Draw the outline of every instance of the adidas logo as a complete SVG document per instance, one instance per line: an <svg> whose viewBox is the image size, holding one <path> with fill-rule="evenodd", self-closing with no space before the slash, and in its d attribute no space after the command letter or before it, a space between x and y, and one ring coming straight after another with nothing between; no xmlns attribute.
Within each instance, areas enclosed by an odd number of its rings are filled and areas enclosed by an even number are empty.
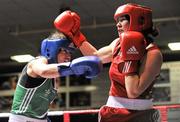
<svg viewBox="0 0 180 122"><path fill-rule="evenodd" d="M139 53L135 47L136 46L132 46L132 47L128 49L126 53L129 54L139 54Z"/></svg>

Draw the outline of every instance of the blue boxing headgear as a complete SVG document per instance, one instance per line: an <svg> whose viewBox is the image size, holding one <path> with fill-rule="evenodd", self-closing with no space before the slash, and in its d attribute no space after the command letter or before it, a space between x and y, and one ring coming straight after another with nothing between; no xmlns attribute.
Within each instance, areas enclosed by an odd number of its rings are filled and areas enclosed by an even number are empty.
<svg viewBox="0 0 180 122"><path fill-rule="evenodd" d="M75 48L71 45L73 45L71 41L67 39L49 39L47 38L43 40L41 44L41 55L47 57L48 59L48 63L57 63L57 55L59 52L60 48L63 48L71 52L74 51Z"/></svg>

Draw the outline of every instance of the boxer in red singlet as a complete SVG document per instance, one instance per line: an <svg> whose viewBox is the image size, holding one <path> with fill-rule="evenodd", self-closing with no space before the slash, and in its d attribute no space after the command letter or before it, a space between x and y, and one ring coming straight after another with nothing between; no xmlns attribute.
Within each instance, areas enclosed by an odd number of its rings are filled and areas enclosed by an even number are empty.
<svg viewBox="0 0 180 122"><path fill-rule="evenodd" d="M130 3L118 7L114 15L114 19L115 19L119 37L111 42L110 44L98 50L88 42L84 35L80 31L80 18L75 12L67 11L57 17L54 22L55 27L66 35L71 38L72 42L79 48L83 55L95 55L99 57L103 63L111 63L109 72L109 76L111 81L111 85L109 93L109 97L107 101L106 105L102 106L99 113L99 122L156 122L160 121L160 116L158 110L153 109L152 96L151 94L155 79L157 78L160 72L161 66L163 61L162 54L157 46L154 42L154 39L151 37L156 37L158 34L157 30L153 27L152 16L152 10L147 7L135 4L131 4Z"/></svg>

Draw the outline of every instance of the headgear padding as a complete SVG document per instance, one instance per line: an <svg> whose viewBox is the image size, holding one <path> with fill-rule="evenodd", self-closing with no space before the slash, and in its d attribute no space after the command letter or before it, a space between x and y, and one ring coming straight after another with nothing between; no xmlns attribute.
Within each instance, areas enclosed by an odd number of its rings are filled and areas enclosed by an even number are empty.
<svg viewBox="0 0 180 122"><path fill-rule="evenodd" d="M74 51L75 48L71 45L73 45L70 40L66 39L44 39L41 44L41 55L47 57L50 64L51 63L57 63L57 55L59 52L61 47L62 48L63 48L70 51L70 52Z"/></svg>
<svg viewBox="0 0 180 122"><path fill-rule="evenodd" d="M123 5L119 7L118 8L115 13L114 16L115 21L117 21L118 17L124 16L125 15L129 15L130 19L130 24L129 31L137 31L142 32L144 30L151 28L153 26L152 19L152 10L150 8L143 6L142 6L135 4L127 4Z"/></svg>

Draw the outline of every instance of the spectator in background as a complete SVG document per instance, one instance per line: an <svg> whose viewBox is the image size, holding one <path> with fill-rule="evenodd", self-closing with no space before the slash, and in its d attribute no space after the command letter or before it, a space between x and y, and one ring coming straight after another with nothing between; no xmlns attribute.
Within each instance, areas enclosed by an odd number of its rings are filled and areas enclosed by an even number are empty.
<svg viewBox="0 0 180 122"><path fill-rule="evenodd" d="M2 110L4 112L9 112L12 102L12 98L11 94L12 90L11 92L12 89L13 91L16 86L17 81L17 77L15 76L11 76L6 80L8 81L4 81L1 86L1 90L6 90L8 92L9 90L9 96L1 96L0 99L0 110Z"/></svg>

